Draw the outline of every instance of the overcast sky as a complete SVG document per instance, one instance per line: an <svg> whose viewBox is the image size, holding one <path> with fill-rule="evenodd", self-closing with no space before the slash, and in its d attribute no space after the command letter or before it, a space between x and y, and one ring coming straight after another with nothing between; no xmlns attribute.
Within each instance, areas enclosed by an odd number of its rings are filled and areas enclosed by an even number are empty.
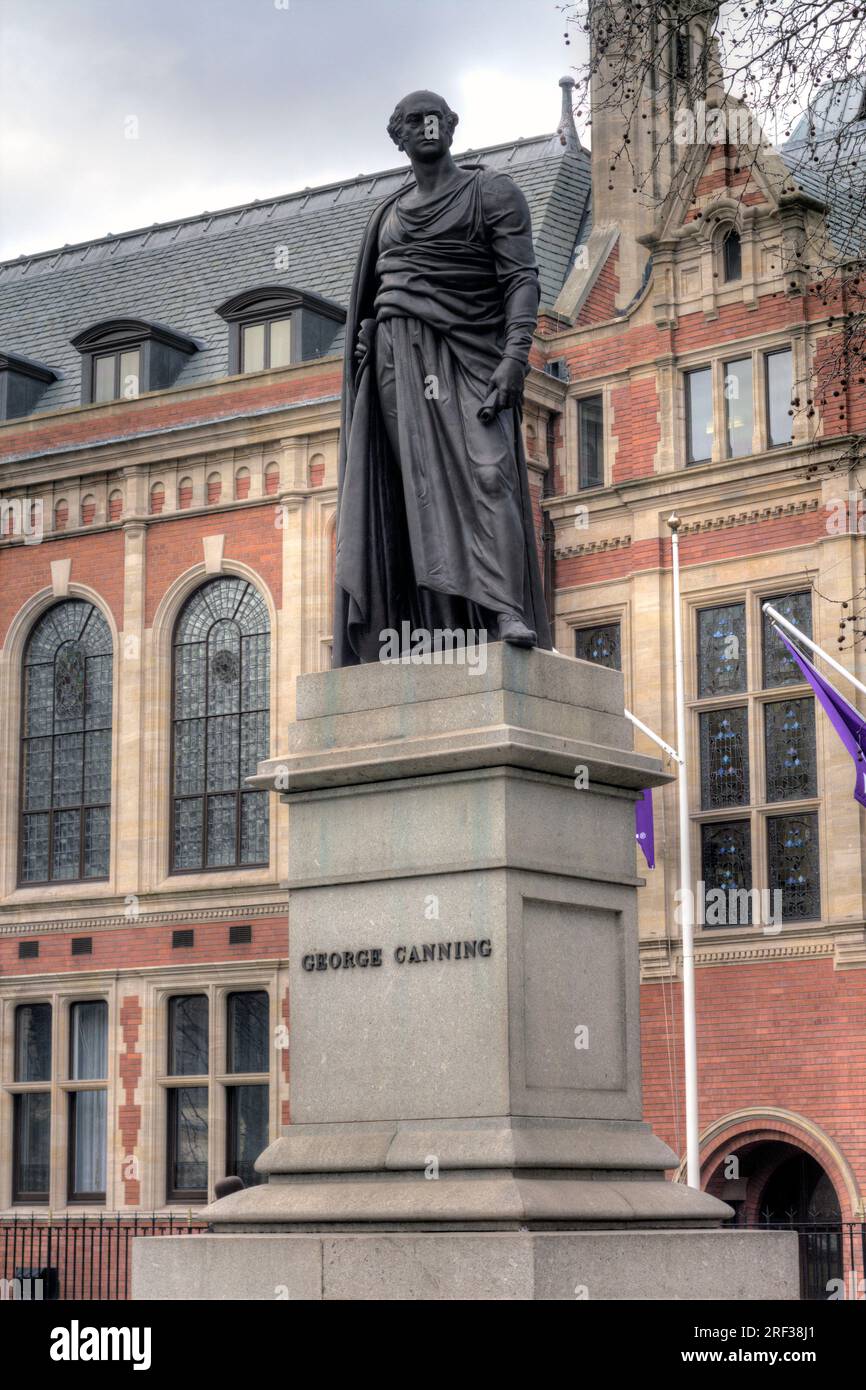
<svg viewBox="0 0 866 1390"><path fill-rule="evenodd" d="M566 46L559 0L0 0L0 259L8 258L388 167L401 159L384 129L396 99L415 88L440 90L461 116L455 144L458 150L553 130L559 121L559 78L577 61L575 45Z"/></svg>

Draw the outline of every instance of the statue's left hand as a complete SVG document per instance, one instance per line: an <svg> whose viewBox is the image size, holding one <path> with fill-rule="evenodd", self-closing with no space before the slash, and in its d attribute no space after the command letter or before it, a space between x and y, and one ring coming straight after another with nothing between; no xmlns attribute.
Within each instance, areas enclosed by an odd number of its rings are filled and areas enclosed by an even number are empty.
<svg viewBox="0 0 866 1390"><path fill-rule="evenodd" d="M492 374L488 387L488 395L478 413L479 418L486 424L490 422L498 412L518 406L522 397L525 375L523 365L509 357L504 357Z"/></svg>

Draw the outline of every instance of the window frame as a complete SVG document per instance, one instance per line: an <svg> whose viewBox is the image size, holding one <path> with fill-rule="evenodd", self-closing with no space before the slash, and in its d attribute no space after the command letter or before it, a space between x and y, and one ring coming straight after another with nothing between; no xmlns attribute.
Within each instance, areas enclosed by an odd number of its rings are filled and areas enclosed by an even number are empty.
<svg viewBox="0 0 866 1390"><path fill-rule="evenodd" d="M769 361L771 357L787 354L790 358L791 367L790 390L791 400L794 395L794 351L793 342L761 351L761 373L763 377L764 431L767 450L777 450L790 447L793 443L793 416L790 423L791 435L789 439L776 443L772 441L771 426L770 384Z"/></svg>
<svg viewBox="0 0 866 1390"><path fill-rule="evenodd" d="M815 813L817 829L816 863L819 916L782 921L781 932L818 926L824 922L828 905L823 859L825 848L822 748L817 732L818 715L816 710L815 773L817 796L778 801L767 801L765 705L787 700L815 698L810 686L802 680L786 685L764 686L763 604L809 590L800 574L788 583L756 582L744 587L705 592L690 598L688 606L690 655L686 700L690 754L698 775L690 779L690 821L696 842L697 880L703 881L703 824L743 821L748 824L751 853L751 889L771 891L767 822L772 818ZM745 705L747 709L747 747L750 800L743 804L704 810L702 806L700 714ZM731 606L738 603L745 605L746 660L744 689L724 694L699 696L699 671L698 616L701 610ZM762 925L737 923L721 926L696 923L699 929L714 936L726 932L762 932Z"/></svg>
<svg viewBox="0 0 866 1390"><path fill-rule="evenodd" d="M682 373L685 411L685 459L688 467L712 462L716 443L714 374L712 364L706 363L683 369ZM713 426L709 454L702 458L692 457L692 428L693 414L691 394L689 385L690 379L700 373L708 373L710 385L710 419Z"/></svg>
<svg viewBox="0 0 866 1390"><path fill-rule="evenodd" d="M598 390L576 397L577 487L580 493L600 490L607 485L606 474L607 452L605 434L607 413L605 407L605 394L603 390ZM600 445L599 480L585 483L582 481L584 464L582 453L582 413L585 406L596 401L600 404L599 441Z"/></svg>
<svg viewBox="0 0 866 1390"><path fill-rule="evenodd" d="M219 1178L229 1175L231 1134L229 1109L231 1089L246 1085L261 1085L267 1088L268 1131L265 1144L271 1144L278 1130L277 1118L281 1095L281 1051L275 1043L275 1027L279 1019L279 982L274 974L257 972L228 975L192 990L180 975L171 985L158 985L152 1002L163 1032L156 1055L157 1066L152 1075L153 1091L158 1100L159 1123L163 1137L161 1145L165 1167L160 1189L154 1190L154 1201L189 1207L190 1201L204 1201ZM204 1196L172 1187L172 1178L176 1159L172 1104L169 1092L185 1086L206 1087L208 1110L208 1189ZM204 995L208 1004L208 1071L199 1075L175 1076L168 1073L171 1044L170 1028L170 1000L191 995ZM264 1072L229 1072L229 999L239 993L260 993L266 996L268 1011L266 1065Z"/></svg>
<svg viewBox="0 0 866 1390"><path fill-rule="evenodd" d="M297 316L294 311L286 311L282 313L276 311L266 316L260 317L255 316L238 321L239 339L238 374L250 374L260 371L268 371L290 366L296 361L295 350ZM277 368L272 368L271 359L271 337L272 325L277 322L288 322L290 326L289 331L290 353L288 362L277 364ZM244 363L245 347L245 335L248 328L262 326L264 330L263 355L263 363L262 367L247 368Z"/></svg>
<svg viewBox="0 0 866 1390"><path fill-rule="evenodd" d="M101 405L111 404L119 400L131 400L138 399L142 392L142 362L143 356L142 345L133 347L121 347L104 351L94 351L90 358L91 381L90 386L90 403ZM121 359L134 351L138 356L137 389L134 395L126 396L121 389ZM114 380L113 395L102 400L97 400L96 389L97 363L108 358L113 358L113 376Z"/></svg>

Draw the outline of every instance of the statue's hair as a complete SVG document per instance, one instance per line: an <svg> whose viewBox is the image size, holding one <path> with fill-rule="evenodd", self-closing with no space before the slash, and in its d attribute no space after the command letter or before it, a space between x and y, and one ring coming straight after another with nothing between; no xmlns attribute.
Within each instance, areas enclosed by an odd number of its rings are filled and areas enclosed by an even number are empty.
<svg viewBox="0 0 866 1390"><path fill-rule="evenodd" d="M417 91L408 94L396 105L387 125L387 130L390 137L395 144L399 145L402 123L405 112L405 105L411 96L420 95ZM448 126L448 132L451 136L460 118L450 107L444 98L433 92L423 94L435 97L443 106Z"/></svg>

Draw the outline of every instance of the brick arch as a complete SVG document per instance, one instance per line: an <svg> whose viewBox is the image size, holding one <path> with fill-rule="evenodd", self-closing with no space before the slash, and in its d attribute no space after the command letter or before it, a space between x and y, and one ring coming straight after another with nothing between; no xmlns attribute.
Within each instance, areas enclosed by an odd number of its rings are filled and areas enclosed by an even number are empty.
<svg viewBox="0 0 866 1390"><path fill-rule="evenodd" d="M845 1156L830 1136L813 1122L795 1112L772 1107L742 1110L722 1117L706 1130L702 1136L700 1165L703 1187L713 1175L724 1158L739 1147L761 1143L775 1142L789 1145L808 1153L825 1171L835 1190L842 1212L843 1221L862 1219L864 1204L858 1181ZM676 1181L684 1181L685 1164L684 1160L674 1177Z"/></svg>

